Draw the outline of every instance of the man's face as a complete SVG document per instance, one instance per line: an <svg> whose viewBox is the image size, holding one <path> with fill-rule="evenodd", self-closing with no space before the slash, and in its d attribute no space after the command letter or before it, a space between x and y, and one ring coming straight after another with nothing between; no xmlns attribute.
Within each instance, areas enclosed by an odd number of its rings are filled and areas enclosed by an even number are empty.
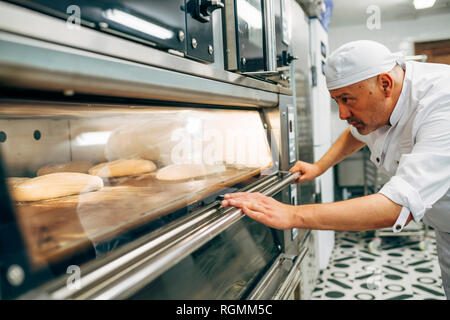
<svg viewBox="0 0 450 320"><path fill-rule="evenodd" d="M351 125L355 127L360 134L365 135L374 131L389 122L390 113L387 107L387 100L383 92L383 87L377 82L377 77L362 81L352 85L330 91L331 97L338 103L340 119L345 120Z"/></svg>

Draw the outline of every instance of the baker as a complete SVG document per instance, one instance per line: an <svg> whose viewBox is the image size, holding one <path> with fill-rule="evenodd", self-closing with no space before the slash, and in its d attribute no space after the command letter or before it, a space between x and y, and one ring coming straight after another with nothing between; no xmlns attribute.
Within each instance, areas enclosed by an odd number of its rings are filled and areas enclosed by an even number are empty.
<svg viewBox="0 0 450 320"><path fill-rule="evenodd" d="M314 179L345 158L367 145L371 152L371 161L381 170L385 170L392 178L375 194L333 203L291 206L257 193L235 193L225 195L222 205L240 207L246 215L268 226L279 229L302 228L311 229L361 231L392 227L394 232L400 232L413 219L417 222L422 221L435 229L438 256L446 297L450 299L450 84L450 66L442 64L423 63L410 61L404 62L400 55L392 53L383 45L373 41L362 40L348 43L340 47L329 56L325 69L327 86L331 96L338 104L340 118L350 124L320 160L313 164L298 161L289 171L301 173L298 182Z"/></svg>

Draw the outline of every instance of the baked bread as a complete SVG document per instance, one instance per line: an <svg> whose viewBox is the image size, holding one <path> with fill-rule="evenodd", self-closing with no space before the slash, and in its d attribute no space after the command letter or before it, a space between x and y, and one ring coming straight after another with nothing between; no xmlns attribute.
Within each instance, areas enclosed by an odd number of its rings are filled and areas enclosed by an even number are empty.
<svg viewBox="0 0 450 320"><path fill-rule="evenodd" d="M52 173L63 172L69 172L88 173L88 171L93 165L91 162L87 161L74 161L66 163L52 164L41 167L37 172L37 176L40 176Z"/></svg>
<svg viewBox="0 0 450 320"><path fill-rule="evenodd" d="M103 187L103 180L99 177L81 173L64 172L60 173L54 173L50 174L28 179L25 181L15 185L11 189L12 198L17 201L36 201L57 198L70 195L74 195L99 190Z"/></svg>
<svg viewBox="0 0 450 320"><path fill-rule="evenodd" d="M31 178L25 177L8 177L6 180L6 181L8 188L12 188L20 184L21 183L26 181L30 179Z"/></svg>
<svg viewBox="0 0 450 320"><path fill-rule="evenodd" d="M95 175L104 178L117 177L128 176L132 176L139 175L151 172L156 170L156 166L153 162L149 160L139 159L122 159L110 162L105 162L97 165L89 169L88 174Z"/></svg>

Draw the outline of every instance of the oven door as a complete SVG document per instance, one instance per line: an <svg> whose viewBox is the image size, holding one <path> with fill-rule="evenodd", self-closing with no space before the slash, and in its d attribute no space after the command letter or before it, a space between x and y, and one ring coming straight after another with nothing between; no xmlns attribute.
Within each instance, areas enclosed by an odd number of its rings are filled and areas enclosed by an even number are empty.
<svg viewBox="0 0 450 320"><path fill-rule="evenodd" d="M290 35L290 23L289 6L290 2L281 0L236 0L225 3L225 8L223 16L224 24L226 53L225 60L227 70L238 70L244 74L267 79L273 81L279 80L281 73L289 71L289 65L294 57L289 53ZM289 83L279 82L283 85L289 86Z"/></svg>
<svg viewBox="0 0 450 320"><path fill-rule="evenodd" d="M196 212L187 219L183 219L158 231L158 235L151 234L143 239L142 244L106 265L90 270L86 270L88 281L81 282L79 290L68 290L63 280L48 291L52 298L61 299L198 299L204 300L213 299L247 299L250 293L281 253L277 236L274 231L244 216L239 209L220 209L218 202L213 205ZM293 181L295 175L280 173L269 177L241 191L261 191L268 196Z"/></svg>
<svg viewBox="0 0 450 320"><path fill-rule="evenodd" d="M237 208L220 208L221 195L227 192L242 191L257 192L277 197L286 193L297 176L277 169L260 110L161 106L87 104L6 100L1 102L0 114L2 162L5 168L2 179L2 205L6 206L1 219L1 298L101 299L150 298L217 298L244 299L284 249L284 233L267 227L248 218ZM94 189L73 190L75 182L57 178L69 174L99 179L102 183ZM57 194L64 186L72 189L71 193Z"/></svg>
<svg viewBox="0 0 450 320"><path fill-rule="evenodd" d="M238 69L243 72L249 72L262 71L266 70L265 49L265 33L264 21L263 0L236 0L234 9L236 14L237 54Z"/></svg>
<svg viewBox="0 0 450 320"><path fill-rule="evenodd" d="M75 29L81 25L97 29L114 35L143 43L166 50L171 50L194 59L209 63L214 62L214 49L212 25L212 12L223 7L222 3L211 5L211 1L195 0L149 0L145 1L131 0L102 0L98 1L76 0L72 1L28 0L15 0L14 3L66 20L67 29Z"/></svg>

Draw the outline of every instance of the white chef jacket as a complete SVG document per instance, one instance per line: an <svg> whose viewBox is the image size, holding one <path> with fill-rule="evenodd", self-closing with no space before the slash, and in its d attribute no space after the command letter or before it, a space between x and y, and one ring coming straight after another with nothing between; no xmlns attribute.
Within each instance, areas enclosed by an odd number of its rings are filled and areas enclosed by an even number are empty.
<svg viewBox="0 0 450 320"><path fill-rule="evenodd" d="M371 160L379 169L384 170L391 178L382 188L379 192L403 207L396 222L393 227L393 232L400 232L403 228L411 212L416 223L423 219L424 223L433 226L437 231L450 232L450 80L450 65L413 62L407 62L402 65L406 70L401 95L390 117L390 124L382 127L366 135L359 134L355 127L351 127L351 132L356 139L366 143L371 152Z"/></svg>

